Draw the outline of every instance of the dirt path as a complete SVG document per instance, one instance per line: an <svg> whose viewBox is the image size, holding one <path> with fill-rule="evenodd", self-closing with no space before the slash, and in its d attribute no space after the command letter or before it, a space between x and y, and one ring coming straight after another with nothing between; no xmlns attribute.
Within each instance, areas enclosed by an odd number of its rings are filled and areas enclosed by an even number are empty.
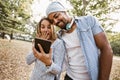
<svg viewBox="0 0 120 80"><path fill-rule="evenodd" d="M0 80L29 80L29 75L30 77L31 71L32 69L34 64L30 65L27 65L25 61L25 57L30 50L31 50L31 46L32 46L30 42L19 41L17 40L12 40L12 42L10 42L7 40L0 39ZM113 63L111 73L111 80L120 80L120 57L116 57L116 55L113 59ZM63 74L62 78L63 78L64 74ZM60 79L62 80L64 79Z"/></svg>
<svg viewBox="0 0 120 80"><path fill-rule="evenodd" d="M120 57L116 56L114 56L113 59L115 60L119 60L120 62Z"/></svg>
<svg viewBox="0 0 120 80"><path fill-rule="evenodd" d="M120 57L116 56L114 56L113 59L113 61L111 73L110 78L111 76L110 80L120 80Z"/></svg>
<svg viewBox="0 0 120 80"><path fill-rule="evenodd" d="M28 66L25 61L25 57L27 54L31 49L31 44L30 42L26 42L14 40L11 42L7 42L9 41L5 39L5 40L0 39L0 80L28 80L30 72L31 72L32 66L33 65Z"/></svg>

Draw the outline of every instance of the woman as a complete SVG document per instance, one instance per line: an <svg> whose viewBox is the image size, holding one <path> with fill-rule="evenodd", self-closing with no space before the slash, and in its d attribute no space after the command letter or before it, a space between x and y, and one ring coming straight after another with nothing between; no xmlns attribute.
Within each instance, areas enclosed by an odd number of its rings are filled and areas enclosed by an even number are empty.
<svg viewBox="0 0 120 80"><path fill-rule="evenodd" d="M57 51L56 53L56 50L65 48L63 47L59 47L59 45L63 45L62 42L62 40L56 39L56 36L54 32L54 28L51 24L48 18L42 18L39 23L38 27L37 28L37 37L48 40L51 40L53 42L51 46L50 52L49 54L45 54L37 52L37 51L33 46L33 51L27 55L26 60L27 64L29 65L33 63L34 61L35 63L35 64L32 74L30 78L30 80L58 80L59 76L57 76L61 73L63 58L64 60L64 58L60 56L65 54L64 53L60 53ZM36 57L36 53L40 53L37 55L42 55L42 58L38 58ZM44 52L40 46L38 47L40 47L40 51L43 52ZM59 44L56 44L56 42L59 42ZM51 64L48 63L51 62ZM57 69L56 67L57 65Z"/></svg>

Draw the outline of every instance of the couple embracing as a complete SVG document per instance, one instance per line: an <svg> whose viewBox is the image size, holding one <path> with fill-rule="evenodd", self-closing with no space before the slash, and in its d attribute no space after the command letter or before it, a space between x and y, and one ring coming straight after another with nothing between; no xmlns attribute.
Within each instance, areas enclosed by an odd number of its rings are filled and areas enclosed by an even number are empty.
<svg viewBox="0 0 120 80"><path fill-rule="evenodd" d="M44 35L43 37L46 39L52 40L53 44L52 42L51 48L48 54L45 53L41 46L40 44L39 46L41 52L38 52L33 46L33 51L26 57L27 63L30 64L35 61L35 66L31 76L30 80L60 80L60 76L65 65L66 76L65 74L64 80L109 80L110 72L111 70L113 53L110 45L108 41L104 31L102 27L96 18L92 16L72 17L69 16L64 6L59 2L56 1L49 4L46 10L47 18L46 23L40 22L39 24L41 28L41 29L38 29L38 33L39 31L40 30L41 34L44 27L45 28L46 25L48 27L45 29L50 31L46 33L43 33ZM60 28L62 30L58 31L57 38L55 39L51 38L52 32L51 28L48 28L49 26L54 27L50 25L54 25Z"/></svg>

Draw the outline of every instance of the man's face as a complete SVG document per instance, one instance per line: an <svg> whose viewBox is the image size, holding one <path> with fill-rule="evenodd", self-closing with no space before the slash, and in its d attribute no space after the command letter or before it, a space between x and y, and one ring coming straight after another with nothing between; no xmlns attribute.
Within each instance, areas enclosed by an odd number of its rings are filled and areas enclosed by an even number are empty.
<svg viewBox="0 0 120 80"><path fill-rule="evenodd" d="M52 21L53 24L61 28L62 29L66 29L66 26L68 22L67 21L67 16L65 12L52 12L54 13L49 14L48 18Z"/></svg>

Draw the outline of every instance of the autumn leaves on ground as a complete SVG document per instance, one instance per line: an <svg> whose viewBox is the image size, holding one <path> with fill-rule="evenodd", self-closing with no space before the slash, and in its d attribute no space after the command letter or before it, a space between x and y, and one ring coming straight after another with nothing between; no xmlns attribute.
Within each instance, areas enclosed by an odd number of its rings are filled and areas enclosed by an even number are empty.
<svg viewBox="0 0 120 80"><path fill-rule="evenodd" d="M10 42L6 39L0 39L0 80L29 80L29 75L30 77L31 71L32 69L34 64L31 65L27 65L25 61L25 58L27 54L32 48L32 44L29 42L21 41L17 40L13 40ZM115 59L114 58L113 63L111 74L111 80L120 80L120 61L119 59Z"/></svg>
<svg viewBox="0 0 120 80"><path fill-rule="evenodd" d="M5 40L1 39L0 40L0 80L29 80L28 77L29 79L29 75L32 67L31 65L27 65L25 61L25 57L30 50L31 50L31 46L32 46L30 42L26 42L14 40L13 39L10 43L8 40L4 39Z"/></svg>

